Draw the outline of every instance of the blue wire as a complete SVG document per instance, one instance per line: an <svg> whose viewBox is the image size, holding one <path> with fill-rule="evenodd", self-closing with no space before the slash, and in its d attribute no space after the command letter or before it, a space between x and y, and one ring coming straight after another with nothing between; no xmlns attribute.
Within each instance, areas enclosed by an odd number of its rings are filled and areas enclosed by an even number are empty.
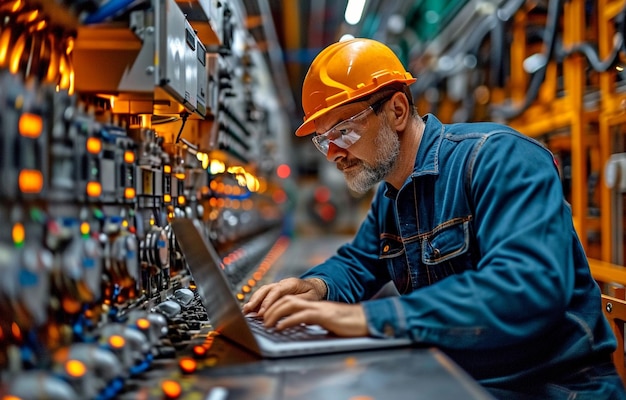
<svg viewBox="0 0 626 400"><path fill-rule="evenodd" d="M126 8L136 0L110 0L102 5L98 10L86 17L84 24L90 24L99 23L115 15Z"/></svg>

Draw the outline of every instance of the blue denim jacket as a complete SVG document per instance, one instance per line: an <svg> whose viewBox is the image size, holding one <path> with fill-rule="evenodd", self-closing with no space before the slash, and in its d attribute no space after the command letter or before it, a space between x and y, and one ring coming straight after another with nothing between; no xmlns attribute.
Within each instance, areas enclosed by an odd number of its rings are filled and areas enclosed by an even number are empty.
<svg viewBox="0 0 626 400"><path fill-rule="evenodd" d="M552 154L536 141L506 126L490 123L443 125L434 115L427 115L425 129L411 175L398 191L386 183L380 185L365 219L352 242L342 246L335 255L302 276L322 278L328 285L328 300L352 303L362 301L371 335L409 337L415 342L434 345L442 349L482 384L494 385L551 376L584 365L590 358L608 360L617 343L602 313L599 288L591 276L586 256L573 226L571 209L564 199L561 182ZM370 299L390 279L403 296Z"/></svg>

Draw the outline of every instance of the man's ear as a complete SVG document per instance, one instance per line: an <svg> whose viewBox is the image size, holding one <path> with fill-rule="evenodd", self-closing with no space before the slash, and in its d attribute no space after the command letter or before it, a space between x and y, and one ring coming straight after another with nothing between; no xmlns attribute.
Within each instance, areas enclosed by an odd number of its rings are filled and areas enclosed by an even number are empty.
<svg viewBox="0 0 626 400"><path fill-rule="evenodd" d="M410 114L410 106L405 94L399 91L394 94L390 99L389 102L391 110L393 113L393 118L394 119L390 120L391 124L395 129L396 131L400 132L405 130L409 120Z"/></svg>

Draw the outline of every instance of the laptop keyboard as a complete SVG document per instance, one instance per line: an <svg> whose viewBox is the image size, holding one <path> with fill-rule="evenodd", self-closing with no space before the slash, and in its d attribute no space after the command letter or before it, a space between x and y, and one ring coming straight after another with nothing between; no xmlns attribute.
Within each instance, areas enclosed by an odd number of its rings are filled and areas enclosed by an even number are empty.
<svg viewBox="0 0 626 400"><path fill-rule="evenodd" d="M288 342L308 340L319 340L328 336L330 332L318 325L301 325L285 329L280 331L273 328L268 328L263 325L263 318L252 316L245 316L253 332L261 335L271 340L278 342Z"/></svg>

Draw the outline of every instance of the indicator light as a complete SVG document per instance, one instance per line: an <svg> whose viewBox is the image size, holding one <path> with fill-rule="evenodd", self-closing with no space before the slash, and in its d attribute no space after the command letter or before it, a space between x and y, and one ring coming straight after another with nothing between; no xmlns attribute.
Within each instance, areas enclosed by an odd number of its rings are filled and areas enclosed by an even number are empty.
<svg viewBox="0 0 626 400"><path fill-rule="evenodd" d="M108 342L109 344L112 348L119 349L125 346L125 340L122 336L118 335L113 335L109 338Z"/></svg>
<svg viewBox="0 0 626 400"><path fill-rule="evenodd" d="M18 179L18 184L19 188L22 193L40 193L43 188L43 176L40 170L33 170L25 169L20 171Z"/></svg>
<svg viewBox="0 0 626 400"><path fill-rule="evenodd" d="M171 380L166 380L161 383L161 388L166 398L170 399L174 399L179 398L182 392L182 389L179 383L175 381Z"/></svg>
<svg viewBox="0 0 626 400"><path fill-rule="evenodd" d="M86 148L86 149L89 153L94 154L98 154L101 152L102 148L102 142L99 138L91 137L87 139Z"/></svg>
<svg viewBox="0 0 626 400"><path fill-rule="evenodd" d="M164 194L163 199L164 203L171 203L172 199L171 195L169 194Z"/></svg>
<svg viewBox="0 0 626 400"><path fill-rule="evenodd" d="M193 351L194 355L198 357L202 357L206 355L207 351L207 348L204 346L198 345L193 347Z"/></svg>
<svg viewBox="0 0 626 400"><path fill-rule="evenodd" d="M172 172L172 169L170 165L164 165L163 170L163 172L168 174Z"/></svg>
<svg viewBox="0 0 626 400"><path fill-rule="evenodd" d="M124 154L124 161L127 163L131 164L135 162L135 156L134 152L130 151L126 151Z"/></svg>
<svg viewBox="0 0 626 400"><path fill-rule="evenodd" d="M21 331L17 323L15 322L13 322L11 326L11 331L13 338L18 339L16 340L20 341L22 340L22 336Z"/></svg>
<svg viewBox="0 0 626 400"><path fill-rule="evenodd" d="M25 229L23 224L21 223L15 223L13 226L12 233L12 237L13 241L16 246L20 246L23 245L25 238Z"/></svg>
<svg viewBox="0 0 626 400"><path fill-rule="evenodd" d="M24 113L19 117L18 127L20 135L30 138L34 139L39 137L43 130L43 121L41 116L35 114L29 113Z"/></svg>
<svg viewBox="0 0 626 400"><path fill-rule="evenodd" d="M141 318L136 321L136 323L137 327L143 330L145 330L149 328L151 324L150 325L150 321L144 318Z"/></svg>
<svg viewBox="0 0 626 400"><path fill-rule="evenodd" d="M88 236L90 232L90 227L89 223L85 222L82 222L80 226L80 231L83 236Z"/></svg>
<svg viewBox="0 0 626 400"><path fill-rule="evenodd" d="M82 304L78 301L66 296L66 297L63 298L62 303L62 307L65 313L72 315L72 314L76 314L81 311L81 306Z"/></svg>
<svg viewBox="0 0 626 400"><path fill-rule="evenodd" d="M68 375L75 378L79 378L85 375L87 369L86 367L81 361L77 360L70 360L66 362L65 366L65 370Z"/></svg>
<svg viewBox="0 0 626 400"><path fill-rule="evenodd" d="M100 196L102 191L101 184L98 182L88 182L86 191L88 196L93 197L98 197Z"/></svg>
<svg viewBox="0 0 626 400"><path fill-rule="evenodd" d="M290 167L286 164L282 164L280 165L279 165L276 171L279 178L285 179L289 177L291 172Z"/></svg>
<svg viewBox="0 0 626 400"><path fill-rule="evenodd" d="M190 374L196 371L197 367L197 363L194 359L187 357L179 359L179 367L183 373L188 374Z"/></svg>
<svg viewBox="0 0 626 400"><path fill-rule="evenodd" d="M124 191L124 197L127 199L131 199L135 198L136 193L134 188L127 187Z"/></svg>

